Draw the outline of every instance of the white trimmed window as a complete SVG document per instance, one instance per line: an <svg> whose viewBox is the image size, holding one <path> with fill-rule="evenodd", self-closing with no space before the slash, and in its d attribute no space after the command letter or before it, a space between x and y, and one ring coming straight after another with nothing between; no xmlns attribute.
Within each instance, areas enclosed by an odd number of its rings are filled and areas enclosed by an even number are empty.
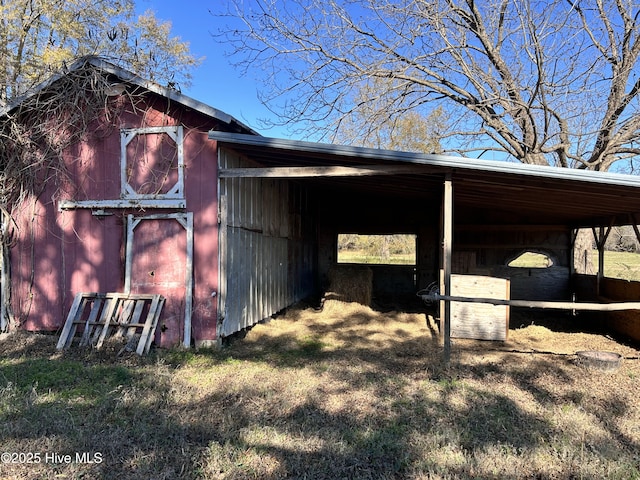
<svg viewBox="0 0 640 480"><path fill-rule="evenodd" d="M180 125L167 127L154 127L131 129L122 129L121 134L121 194L123 199L143 200L148 199L184 199L184 167L183 144L183 129Z"/></svg>

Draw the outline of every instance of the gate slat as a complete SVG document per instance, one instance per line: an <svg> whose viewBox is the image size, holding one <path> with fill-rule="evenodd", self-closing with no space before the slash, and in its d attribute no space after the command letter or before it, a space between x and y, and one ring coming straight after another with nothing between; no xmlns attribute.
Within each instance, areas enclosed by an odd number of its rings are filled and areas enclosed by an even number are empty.
<svg viewBox="0 0 640 480"><path fill-rule="evenodd" d="M78 293L75 297L64 325L59 339L56 348L61 349L71 347L78 325L85 325L80 339L79 346L91 345L97 349L101 348L111 329L115 328L114 337L122 337L125 332L128 340L140 335L140 339L136 339L137 345L136 353L140 355L148 352L154 337L157 324L165 302L164 296L157 294L87 293ZM148 304L148 309L144 323L141 319ZM87 306L92 305L87 314Z"/></svg>

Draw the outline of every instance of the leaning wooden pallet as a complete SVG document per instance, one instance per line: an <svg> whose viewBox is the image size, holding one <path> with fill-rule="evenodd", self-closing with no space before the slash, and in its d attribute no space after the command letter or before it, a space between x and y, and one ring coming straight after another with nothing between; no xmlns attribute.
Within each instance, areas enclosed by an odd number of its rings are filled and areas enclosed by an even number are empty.
<svg viewBox="0 0 640 480"><path fill-rule="evenodd" d="M80 347L90 346L99 349L111 333L112 337L123 337L130 341L135 340L137 344L135 350L137 354L141 355L148 352L154 337L156 328L165 300L162 295L140 294L106 293L90 293L82 292L77 294L71 307L57 345L57 349L65 349L71 346L79 326L83 326L79 343ZM141 320L146 311L146 317Z"/></svg>

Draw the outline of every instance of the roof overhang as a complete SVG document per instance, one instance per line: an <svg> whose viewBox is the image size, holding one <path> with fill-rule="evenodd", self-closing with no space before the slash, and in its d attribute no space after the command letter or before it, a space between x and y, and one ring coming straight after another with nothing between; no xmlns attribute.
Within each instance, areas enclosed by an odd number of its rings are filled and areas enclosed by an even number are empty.
<svg viewBox="0 0 640 480"><path fill-rule="evenodd" d="M87 67L91 67L112 75L121 81L144 89L182 105L237 129L250 135L258 135L260 134L229 114L196 100L172 88L162 86L154 82L145 79L125 69L115 65L99 57L93 56L87 56L77 60L60 72L54 74L22 95L0 108L0 116L5 116L29 98L43 91L69 73Z"/></svg>
<svg viewBox="0 0 640 480"><path fill-rule="evenodd" d="M635 215L640 219L640 176L482 160L431 154L424 154L280 139L211 131L208 137L218 142L221 147L232 149L256 162L261 167L257 169L236 169L220 172L221 177L261 176L296 179L321 188L326 192L341 192L345 194L377 196L408 202L413 206L440 201L444 176L449 175L453 182L456 224L486 224L555 225L573 228L633 224Z"/></svg>

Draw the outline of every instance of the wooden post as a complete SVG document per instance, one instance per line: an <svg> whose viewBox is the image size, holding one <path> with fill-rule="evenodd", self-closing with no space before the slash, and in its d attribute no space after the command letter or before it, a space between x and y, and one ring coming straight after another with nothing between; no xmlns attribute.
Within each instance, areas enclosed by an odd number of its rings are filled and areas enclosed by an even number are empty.
<svg viewBox="0 0 640 480"><path fill-rule="evenodd" d="M133 240L134 230L140 221L141 220L136 219L134 215L128 213L127 218L127 231L125 253L125 268L124 291L127 294L131 293L131 278L132 272L133 250Z"/></svg>
<svg viewBox="0 0 640 480"><path fill-rule="evenodd" d="M217 298L217 327L216 336L218 344L221 345L221 338L222 324L225 318L227 283L227 277L226 273L227 267L227 196L223 194L219 198L219 224L218 228L219 244L218 250L219 254L219 274Z"/></svg>
<svg viewBox="0 0 640 480"><path fill-rule="evenodd" d="M640 231L638 227L638 223L634 214L629 214L629 219L637 239L640 244Z"/></svg>
<svg viewBox="0 0 640 480"><path fill-rule="evenodd" d="M185 308L184 331L183 346L190 349L192 336L192 321L194 280L193 275L194 238L193 217L193 212L187 212L185 216L186 227L184 224L186 230L187 250L186 254L185 283Z"/></svg>
<svg viewBox="0 0 640 480"><path fill-rule="evenodd" d="M443 266L443 283L445 296L451 296L451 280L452 258L453 230L453 188L451 174L447 174L444 181L443 202L443 230L442 234L443 240L442 244ZM446 364L449 365L451 354L451 304L449 300L443 302L443 310L442 315L443 319L444 347L444 359Z"/></svg>

